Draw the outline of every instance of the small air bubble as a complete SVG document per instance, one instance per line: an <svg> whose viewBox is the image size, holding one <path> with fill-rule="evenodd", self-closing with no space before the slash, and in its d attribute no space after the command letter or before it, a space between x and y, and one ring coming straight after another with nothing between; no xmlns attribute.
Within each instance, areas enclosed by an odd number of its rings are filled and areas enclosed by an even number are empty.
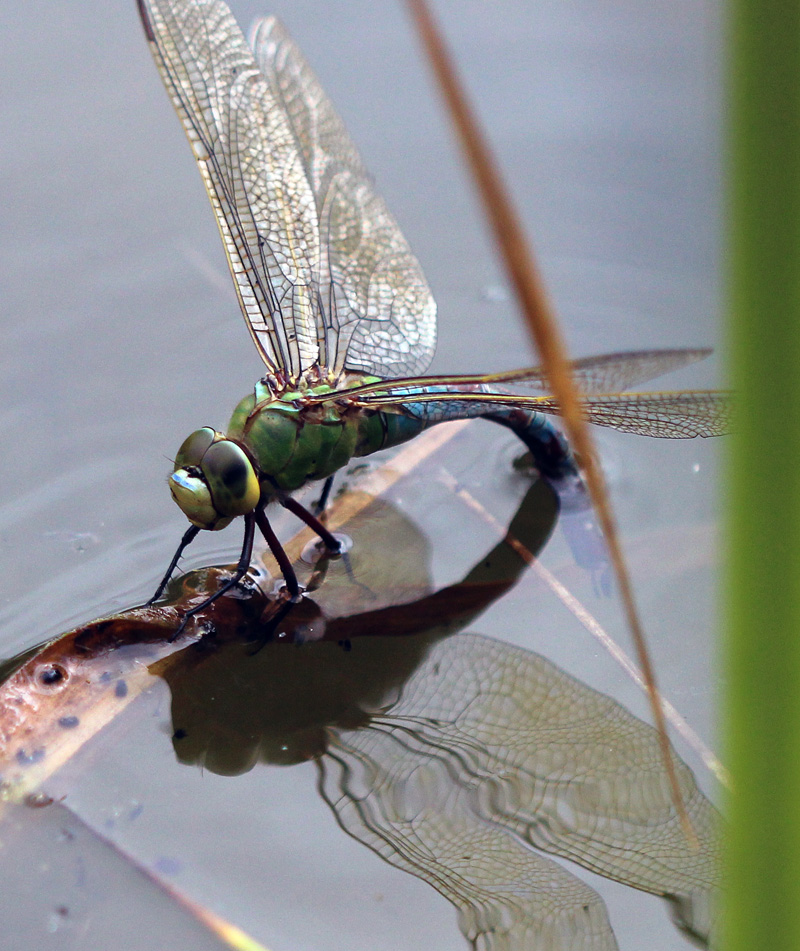
<svg viewBox="0 0 800 951"><path fill-rule="evenodd" d="M353 546L352 538L344 533L340 532L332 533L340 545L340 550L336 553L329 552L322 539L315 539L306 545L301 554L301 559L304 563L312 566L317 564L322 557L336 558L351 550Z"/></svg>
<svg viewBox="0 0 800 951"><path fill-rule="evenodd" d="M481 295L484 300L491 303L500 303L509 300L509 292L507 287L501 284L490 284L484 286L481 291Z"/></svg>

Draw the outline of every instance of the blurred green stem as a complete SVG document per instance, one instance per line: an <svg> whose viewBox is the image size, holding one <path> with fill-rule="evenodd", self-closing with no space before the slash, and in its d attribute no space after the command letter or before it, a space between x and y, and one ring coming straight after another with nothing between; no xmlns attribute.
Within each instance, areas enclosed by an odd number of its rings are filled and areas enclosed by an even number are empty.
<svg viewBox="0 0 800 951"><path fill-rule="evenodd" d="M732 0L728 13L728 214L729 218L728 271L731 377L736 393L736 431L728 451L727 675L728 679L726 752L735 781L729 809L732 825L727 847L726 950L733 951L796 951L800 948L800 3L783 0Z"/></svg>

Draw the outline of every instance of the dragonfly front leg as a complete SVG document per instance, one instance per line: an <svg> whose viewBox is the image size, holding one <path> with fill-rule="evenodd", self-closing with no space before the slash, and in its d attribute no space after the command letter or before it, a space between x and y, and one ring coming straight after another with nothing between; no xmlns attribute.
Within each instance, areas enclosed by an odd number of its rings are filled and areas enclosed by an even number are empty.
<svg viewBox="0 0 800 951"><path fill-rule="evenodd" d="M186 612L180 626L169 639L170 643L178 638L183 631L189 619L193 616L205 610L212 603L240 582L249 567L252 555L256 518L255 513L249 513L244 516L245 528L242 551L234 573L216 592L199 605Z"/></svg>
<svg viewBox="0 0 800 951"><path fill-rule="evenodd" d="M161 596L167 585L184 551L197 535L201 531L199 527L192 525L185 533L177 550L173 558L154 595L147 601L145 606L150 606Z"/></svg>
<svg viewBox="0 0 800 951"><path fill-rule="evenodd" d="M292 601L298 599L300 589L296 574L288 557L273 530L262 507L255 512L255 520L277 562L284 579L287 591Z"/></svg>
<svg viewBox="0 0 800 951"><path fill-rule="evenodd" d="M342 544L322 523L319 519L293 498L288 496L280 500L282 505L299 518L317 534L332 554L340 554L342 550Z"/></svg>

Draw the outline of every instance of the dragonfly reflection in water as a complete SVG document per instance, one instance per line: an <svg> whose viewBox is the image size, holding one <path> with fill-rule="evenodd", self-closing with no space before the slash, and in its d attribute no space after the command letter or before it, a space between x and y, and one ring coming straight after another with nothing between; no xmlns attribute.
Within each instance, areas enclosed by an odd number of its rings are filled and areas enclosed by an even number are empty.
<svg viewBox="0 0 800 951"><path fill-rule="evenodd" d="M375 500L351 528L370 540L370 552L355 552L357 574L367 577L368 590L352 586L342 565L331 565L327 582L300 608L322 612L313 622L299 611L283 621L282 635L254 656L242 644L223 644L219 651L183 652L187 663L164 674L170 686L175 750L182 762L233 777L265 764L290 765L310 759L317 765L319 791L344 831L392 865L431 884L458 909L460 928L473 947L491 951L613 951L617 946L603 898L549 855L569 860L600 875L668 899L675 924L704 946L713 941L713 898L717 873L717 815L685 765L677 761L682 796L699 841L696 851L687 844L664 781L655 731L614 701L573 678L539 655L477 634L459 632L522 577L529 564L520 551L538 552L545 544L559 510L553 493L539 480L528 491L503 541L481 558L459 583L431 593L425 539L413 524L383 500ZM402 541L410 554L403 567L404 604L383 605L384 588L398 585L392 544ZM248 812L255 823L275 821L274 802L251 794ZM266 890L270 875L283 876L277 843L263 872ZM292 645L292 631L323 630L322 641Z"/></svg>
<svg viewBox="0 0 800 951"><path fill-rule="evenodd" d="M435 345L436 306L419 264L373 185L345 128L296 45L273 18L259 21L252 32L252 50L223 0L137 0L146 35L170 97L185 128L218 223L242 311L267 372L235 409L225 435L208 426L190 435L179 449L170 483L173 496L191 523L153 600L160 596L184 549L201 529L220 530L242 515L246 528L240 560L230 586L242 577L250 560L257 525L279 562L289 598L297 598L299 583L264 513L268 503L278 502L309 524L332 552L340 542L290 494L312 480L328 479L348 461L409 440L435 422L481 416L511 428L529 448L541 473L554 480L577 477L577 469L563 438L544 416L560 411L538 367L484 376L419 376L430 365ZM726 429L728 413L726 395L711 391L624 394L626 389L705 356L704 349L609 354L578 361L574 366L587 418L594 423L650 436L683 437L718 435Z"/></svg>

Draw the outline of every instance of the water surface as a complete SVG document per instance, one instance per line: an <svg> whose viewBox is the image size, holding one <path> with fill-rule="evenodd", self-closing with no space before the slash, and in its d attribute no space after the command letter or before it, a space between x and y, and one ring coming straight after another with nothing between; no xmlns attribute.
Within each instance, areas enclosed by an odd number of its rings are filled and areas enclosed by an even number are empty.
<svg viewBox="0 0 800 951"><path fill-rule="evenodd" d="M0 238L3 346L0 356L0 403L5 434L0 502L0 650L5 657L79 621L141 601L154 586L185 525L165 489L169 460L186 434L200 425L224 426L231 409L262 371L236 307L216 229L193 160L143 41L134 4L36 2L0 11L4 44L0 187L6 225ZM486 3L439 4L441 19L527 224L574 354L654 346L715 345L718 335L718 74L715 6L710 3ZM426 270L440 307L440 340L434 370L491 371L534 361L404 10L395 4L280 2L267 11L255 0L231 4L243 25L262 12L278 12L314 65ZM664 692L705 739L712 737L716 445L706 442L658 442L602 432L600 444ZM279 907L281 881L314 897L318 914L305 929L285 933L293 948L337 946L331 935L349 935L347 946L462 946L448 906L425 885L382 866L336 832L312 785L292 770L271 770L269 795L275 803L275 827L268 832L277 875L270 893ZM640 694L559 602L530 594L531 600L501 601L482 618L480 630L537 651L645 716ZM486 457L498 462L495 478L461 460L458 474L493 501L499 515L514 510L513 436L482 422ZM603 885L622 948L639 946L643 927L649 947L683 947L658 905L644 926L638 894ZM557 533L543 559L615 637L625 640L617 601L598 596ZM474 553L449 543L447 518L433 510L426 516L435 578L440 583L468 566ZM234 529L197 544L188 564L232 558L239 536ZM230 787L206 776L204 810L235 809ZM715 385L714 362L673 377L675 385ZM235 796L265 795L263 771L256 791L243 779ZM341 868L351 885L342 896Z"/></svg>

